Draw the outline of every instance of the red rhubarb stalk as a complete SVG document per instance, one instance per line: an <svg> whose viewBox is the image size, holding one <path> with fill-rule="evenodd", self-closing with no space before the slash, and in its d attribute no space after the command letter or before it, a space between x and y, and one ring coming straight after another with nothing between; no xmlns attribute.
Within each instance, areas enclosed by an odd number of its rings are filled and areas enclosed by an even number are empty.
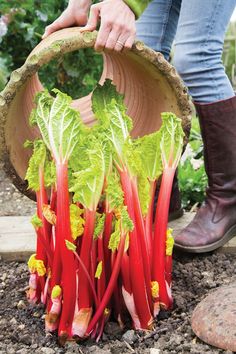
<svg viewBox="0 0 236 354"><path fill-rule="evenodd" d="M135 216L133 208L134 207L134 203L130 178L127 172L125 171L120 171L121 181L122 186L124 193L125 205L127 205L127 209L129 214L131 218L134 223L134 229L130 233L129 253L130 265L130 275L132 288L135 304L141 325L143 329L147 329L151 327L153 321L150 308L148 299L146 286L144 269L142 259L142 253L141 251L137 233L137 229L135 223Z"/></svg>
<svg viewBox="0 0 236 354"><path fill-rule="evenodd" d="M110 279L103 297L96 312L95 313L87 329L87 335L89 335L92 330L99 320L101 316L102 316L107 305L111 297L120 271L121 263L124 251L126 234L121 234L120 242L118 251L114 266L112 270L111 278Z"/></svg>
<svg viewBox="0 0 236 354"><path fill-rule="evenodd" d="M156 212L155 223L154 236L153 259L153 268L152 279L158 282L159 286L159 295L160 303L166 310L172 306L172 301L167 291L165 276L165 267L166 245L166 236L170 198L173 180L175 172L175 168L168 167L164 169L160 188L157 206Z"/></svg>

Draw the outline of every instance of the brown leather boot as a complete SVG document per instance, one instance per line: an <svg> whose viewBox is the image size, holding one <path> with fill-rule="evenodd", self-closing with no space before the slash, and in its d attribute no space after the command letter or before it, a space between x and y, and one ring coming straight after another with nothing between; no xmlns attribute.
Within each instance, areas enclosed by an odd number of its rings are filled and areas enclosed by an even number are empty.
<svg viewBox="0 0 236 354"><path fill-rule="evenodd" d="M199 118L204 147L204 157L205 167L208 178L208 187L206 193L206 201L197 212L192 222L177 235L175 239L175 248L183 251L195 253L201 253L214 250L223 245L236 235L236 96L232 98L211 104L195 104Z"/></svg>

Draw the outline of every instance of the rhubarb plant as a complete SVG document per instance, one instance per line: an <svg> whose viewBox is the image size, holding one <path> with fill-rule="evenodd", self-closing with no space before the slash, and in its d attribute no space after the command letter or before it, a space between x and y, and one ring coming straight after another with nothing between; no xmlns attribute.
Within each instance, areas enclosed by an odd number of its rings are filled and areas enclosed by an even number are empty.
<svg viewBox="0 0 236 354"><path fill-rule="evenodd" d="M30 188L36 192L37 202L37 213L32 220L37 236L37 245L36 254L29 259L30 280L29 301L36 303L42 302L46 308L45 325L46 331L58 331L60 344L73 338L79 340L90 336L99 340L105 325L112 314L122 326L128 312L135 329L151 329L160 307L167 310L172 306L171 283L173 239L172 232L167 227L169 203L174 173L182 151L183 135L180 119L172 113L162 113L163 122L159 131L136 139L132 138L133 120L127 115L123 97L108 79L103 86L98 85L92 96L92 108L97 121L93 127L86 127L82 121L79 112L71 108L71 98L55 89L52 97L47 91L40 92L36 98L36 107L32 112L30 119L31 125L37 125L41 134L41 140L25 144L34 149L26 176ZM156 184L161 183L157 205L154 202Z"/></svg>

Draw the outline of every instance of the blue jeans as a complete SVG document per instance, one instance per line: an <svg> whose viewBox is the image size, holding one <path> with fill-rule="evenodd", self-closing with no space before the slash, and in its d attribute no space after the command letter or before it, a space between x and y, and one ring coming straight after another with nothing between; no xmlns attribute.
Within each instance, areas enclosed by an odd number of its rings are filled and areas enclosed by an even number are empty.
<svg viewBox="0 0 236 354"><path fill-rule="evenodd" d="M153 0L137 22L137 37L154 50L162 52L168 61L172 45L175 38L173 64L182 78L195 102L202 103L212 103L221 100L230 98L234 96L234 92L224 69L221 58L222 54L225 33L231 16L236 4L236 0Z"/></svg>

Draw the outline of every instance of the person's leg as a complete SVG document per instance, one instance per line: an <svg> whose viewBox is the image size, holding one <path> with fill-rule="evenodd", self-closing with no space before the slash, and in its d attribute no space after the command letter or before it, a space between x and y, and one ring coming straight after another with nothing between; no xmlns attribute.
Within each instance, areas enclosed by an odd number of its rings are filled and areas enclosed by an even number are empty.
<svg viewBox="0 0 236 354"><path fill-rule="evenodd" d="M205 203L201 206L193 220L175 239L176 249L199 253L213 250L221 246L236 234L236 102L236 97L222 65L221 57L225 32L236 3L236 0L201 0L195 1L183 0L180 15L176 41L174 63L188 88L194 100L200 123L204 146L204 156L205 166L208 178L208 186Z"/></svg>
<svg viewBox="0 0 236 354"><path fill-rule="evenodd" d="M137 38L142 41L148 46L154 50L160 52L164 55L167 60L169 60L170 53L172 45L176 32L180 10L182 0L153 0L146 9L142 15L136 23L137 34Z"/></svg>
<svg viewBox="0 0 236 354"><path fill-rule="evenodd" d="M179 19L178 27L175 41L174 56L174 65L184 81L189 90L189 92L195 102L202 103L211 103L220 100L229 98L234 96L234 92L224 69L221 58L222 54L225 33L231 16L236 4L236 0L182 0L182 4Z"/></svg>

